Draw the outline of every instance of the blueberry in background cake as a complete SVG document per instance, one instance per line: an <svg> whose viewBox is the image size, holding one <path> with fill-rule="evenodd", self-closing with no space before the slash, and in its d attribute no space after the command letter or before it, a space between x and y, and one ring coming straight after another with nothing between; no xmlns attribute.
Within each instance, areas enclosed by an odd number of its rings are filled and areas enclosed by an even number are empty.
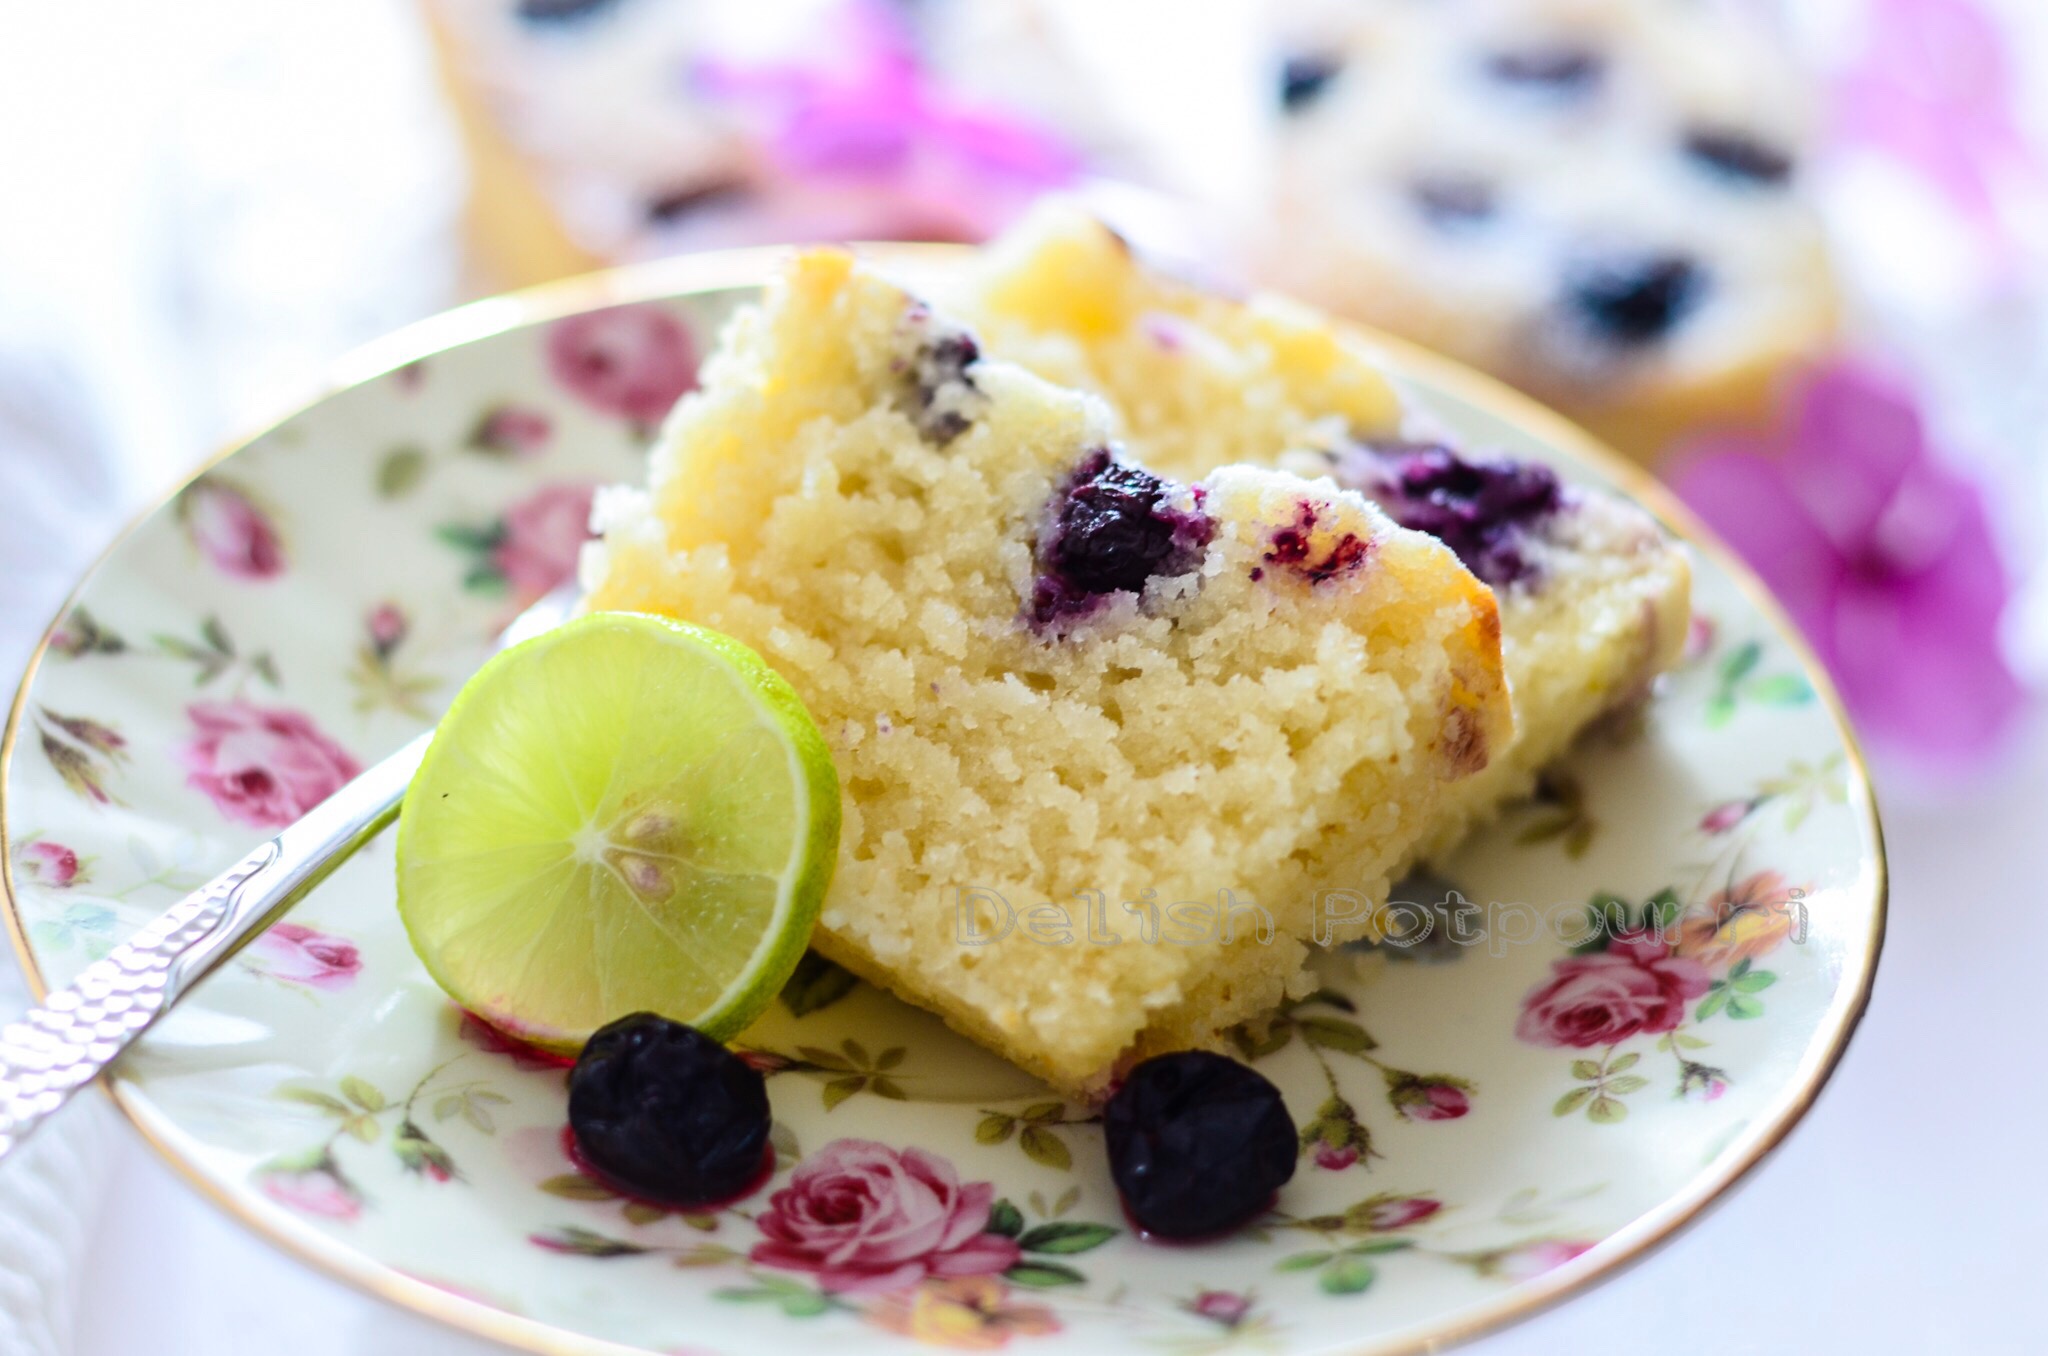
<svg viewBox="0 0 2048 1356"><path fill-rule="evenodd" d="M1483 367L1561 407L1625 450L1648 459L1697 422L1744 422L1762 413L1776 375L1826 343L1835 299L1817 217L1799 182L1811 137L1801 77L1773 35L1731 6L1652 0L1293 0L1278 7L1272 56L1273 192L1248 227L1255 273L1269 284Z"/></svg>
<svg viewBox="0 0 2048 1356"><path fill-rule="evenodd" d="M1040 191L1073 182L1083 169L1139 178L1148 171L1140 132L1111 112L1101 65L1082 56L1085 39L1062 14L1036 0L924 5L875 0L427 0L444 81L471 152L471 246L499 285L533 283L615 262L738 244L871 239L979 241L1019 215Z"/></svg>
<svg viewBox="0 0 2048 1356"><path fill-rule="evenodd" d="M845 798L840 860L812 945L1071 1093L1093 1096L1133 1056L1216 1045L1220 1031L1299 992L1319 907L1341 937L1367 925L1365 910L1331 909L1323 890L1375 901L1455 790L1513 739L1494 597L1439 541L1398 526L1355 493L1271 469L1232 467L1190 479L1144 464L1119 443L1109 408L1004 361L961 325L836 251L803 254L729 330L655 447L648 486L600 496L602 543L585 562L594 605L682 616L744 640L795 687L831 745Z"/></svg>
<svg viewBox="0 0 2048 1356"><path fill-rule="evenodd" d="M1643 510L1603 491L1566 485L1545 465L1455 446L1402 409L1363 342L1303 306L1263 295L1238 302L1201 291L1149 267L1122 238L1070 203L1050 203L987 252L950 299L979 331L985 349L1062 384L1101 395L1133 457L1159 473L1196 480L1234 462L1278 466L1360 492L1400 524L1441 539L1498 597L1518 734L1481 772L1449 789L1416 853L1441 852L1512 797L1522 796L1589 723L1640 698L1676 658L1689 624L1690 568L1685 554Z"/></svg>

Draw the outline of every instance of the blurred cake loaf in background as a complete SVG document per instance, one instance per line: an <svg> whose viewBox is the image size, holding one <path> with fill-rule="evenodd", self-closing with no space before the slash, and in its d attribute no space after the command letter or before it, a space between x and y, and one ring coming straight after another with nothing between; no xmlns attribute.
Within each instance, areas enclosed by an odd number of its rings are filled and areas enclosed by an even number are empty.
<svg viewBox="0 0 2048 1356"><path fill-rule="evenodd" d="M1801 189L1801 162L1812 141L1805 80L1777 36L1747 14L1711 0L1290 0L1274 9L1274 195L1247 226L1258 280L1476 364L1558 406L1636 456L1654 457L1674 435L1703 422L1746 422L1764 409L1778 373L1826 344L1834 325L1834 293L1818 218Z"/></svg>
<svg viewBox="0 0 2048 1356"><path fill-rule="evenodd" d="M1811 141L1807 78L1778 34L1736 0L1294 0L1206 7L1200 25L1163 0L424 0L472 152L472 245L482 286L520 285L610 263L733 244L864 239L982 241L1052 190L1118 188L1163 227L1190 235L1213 273L1236 273L1477 364L1570 413L1645 459L1699 425L1753 422L1783 371L1830 341L1835 297L1819 223L1801 180Z"/></svg>
<svg viewBox="0 0 2048 1356"><path fill-rule="evenodd" d="M1010 222L1042 191L1073 182L1083 167L1120 179L1143 179L1149 156L1105 84L1081 7L1011 0L932 4L847 0L425 0L448 86L472 154L472 244L490 286L520 285L615 262L736 244L844 239L981 240Z"/></svg>

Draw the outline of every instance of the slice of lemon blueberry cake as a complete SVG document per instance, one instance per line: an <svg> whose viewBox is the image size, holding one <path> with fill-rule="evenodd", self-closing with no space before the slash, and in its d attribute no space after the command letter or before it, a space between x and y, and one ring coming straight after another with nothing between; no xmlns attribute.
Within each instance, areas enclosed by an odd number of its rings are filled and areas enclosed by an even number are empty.
<svg viewBox="0 0 2048 1356"><path fill-rule="evenodd" d="M1467 454L1403 414L1367 346L1306 308L1272 296L1230 301L1146 267L1122 238L1077 208L1051 204L990 250L961 288L957 304L995 354L1108 401L1133 457L1164 474L1193 478L1232 462L1279 466L1358 490L1404 525L1440 537L1498 594L1518 733L1485 771L1454 787L1418 852L1441 852L1508 799L1525 794L1590 721L1638 697L1677 657L1688 626L1690 573L1686 556L1645 511L1609 493L1565 484L1543 463Z"/></svg>
<svg viewBox="0 0 2048 1356"><path fill-rule="evenodd" d="M1438 541L1401 528L1353 493L1270 469L1226 468L1192 484L1165 479L1125 458L1103 404L983 355L975 337L839 251L804 254L731 324L696 393L679 405L654 452L649 488L608 490L597 511L603 538L584 563L593 607L657 611L717 628L755 648L799 691L832 747L845 798L841 854L813 945L1073 1093L1094 1093L1126 1054L1203 1045L1307 983L1303 964L1319 919L1350 935L1455 785L1512 737L1493 596Z"/></svg>

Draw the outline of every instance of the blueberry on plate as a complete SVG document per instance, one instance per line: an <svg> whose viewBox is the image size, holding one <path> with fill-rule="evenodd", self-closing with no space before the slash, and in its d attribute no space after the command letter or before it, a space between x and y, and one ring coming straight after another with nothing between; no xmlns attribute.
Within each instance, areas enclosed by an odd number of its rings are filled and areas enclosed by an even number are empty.
<svg viewBox="0 0 2048 1356"><path fill-rule="evenodd" d="M1134 1067L1104 1108L1105 1139L1112 1175L1132 1219L1148 1233L1166 1239L1190 1239L1227 1232L1260 1214L1296 1170L1297 1132L1277 1087L1254 1069L1217 1053L1190 1051L1154 1057Z"/></svg>
<svg viewBox="0 0 2048 1356"><path fill-rule="evenodd" d="M771 1120L764 1077L721 1044L688 1026L644 1011L616 1020L593 1034L569 1076L569 1120L577 1151L590 1168L627 1193L655 1203L676 1206L700 1206L733 1199L758 1180L767 1161Z"/></svg>

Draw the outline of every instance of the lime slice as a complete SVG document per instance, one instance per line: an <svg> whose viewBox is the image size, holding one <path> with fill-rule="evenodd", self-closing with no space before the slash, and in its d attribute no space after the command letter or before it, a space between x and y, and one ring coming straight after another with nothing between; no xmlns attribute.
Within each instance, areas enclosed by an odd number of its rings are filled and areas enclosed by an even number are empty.
<svg viewBox="0 0 2048 1356"><path fill-rule="evenodd" d="M404 800L398 831L398 907L413 946L432 976L452 998L498 1028L550 1049L575 1050L601 1025L635 1011L653 1011L728 1040L764 1010L803 954L835 862L840 822L839 783L826 745L795 692L748 647L710 630L642 614L596 612L493 657L469 682L441 723Z"/></svg>

